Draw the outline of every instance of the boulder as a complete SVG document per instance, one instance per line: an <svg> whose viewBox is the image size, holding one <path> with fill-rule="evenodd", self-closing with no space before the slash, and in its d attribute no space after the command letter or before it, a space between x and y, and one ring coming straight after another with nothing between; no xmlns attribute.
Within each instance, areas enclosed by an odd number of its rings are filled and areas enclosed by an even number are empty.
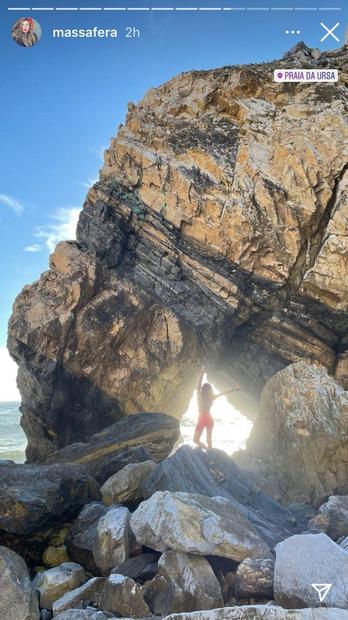
<svg viewBox="0 0 348 620"><path fill-rule="evenodd" d="M247 451L241 454L241 465L258 472L261 488L283 502L308 502L318 507L332 492L346 493L348 489L348 462L346 456L348 448L348 393L328 373L326 368L301 361L291 365L277 373L268 381L262 393L260 412L247 443Z"/></svg>
<svg viewBox="0 0 348 620"><path fill-rule="evenodd" d="M0 529L13 534L28 535L38 530L53 526L74 516L81 508L85 504L100 497L99 486L94 479L83 466L69 464L43 465L9 464L0 462Z"/></svg>
<svg viewBox="0 0 348 620"><path fill-rule="evenodd" d="M287 608L310 607L334 607L347 609L348 603L348 553L334 542L324 533L310 534L296 535L278 544L276 548L276 556L274 580L274 598L279 605ZM321 602L317 591L313 588L312 584L333 584L324 600Z"/></svg>
<svg viewBox="0 0 348 620"><path fill-rule="evenodd" d="M54 617L63 612L73 609L83 609L89 605L98 606L101 592L104 582L103 578L96 577L91 579L81 586L71 591L66 593L60 598L53 602L52 606Z"/></svg>
<svg viewBox="0 0 348 620"><path fill-rule="evenodd" d="M153 583L148 581L144 587L145 598L149 604L151 610L155 615L162 616L175 612L192 611L222 607L224 603L220 586L212 568L206 558L175 551L166 551L159 560L159 574Z"/></svg>
<svg viewBox="0 0 348 620"><path fill-rule="evenodd" d="M131 534L129 525L130 519L130 514L128 509L123 506L119 506L110 510L100 519L97 527L97 531L93 546L93 556L96 564L103 575L109 574L111 569L121 564L128 559L131 541Z"/></svg>
<svg viewBox="0 0 348 620"><path fill-rule="evenodd" d="M348 536L348 495L344 496L333 496L329 497L328 501L321 505L318 513L310 522L310 527L324 532L334 540L337 541L339 538Z"/></svg>
<svg viewBox="0 0 348 620"><path fill-rule="evenodd" d="M52 603L63 596L65 593L75 589L81 585L86 580L85 572L82 566L76 563L70 562L66 562L55 568L50 569L41 574L37 582L37 589L40 594L40 607L47 609L52 609Z"/></svg>
<svg viewBox="0 0 348 620"><path fill-rule="evenodd" d="M115 474L107 480L101 488L101 492L104 504L109 505L119 502L122 503L128 503L135 502L143 497L143 493L142 489L151 474L156 469L156 465L152 460L148 460L141 463L130 464Z"/></svg>
<svg viewBox="0 0 348 620"><path fill-rule="evenodd" d="M169 585L165 577L157 573L154 578L144 584L143 588L144 598L151 611L152 615L163 617L165 614L168 607L173 601L169 587Z"/></svg>
<svg viewBox="0 0 348 620"><path fill-rule="evenodd" d="M0 547L0 618L7 620L39 620L40 617L37 596L33 588L31 583L27 566L23 559L16 553L5 547Z"/></svg>
<svg viewBox="0 0 348 620"><path fill-rule="evenodd" d="M210 498L200 495L181 493L162 492L158 491L149 499L141 503L131 517L131 528L137 541L141 544L162 552L172 549L179 551L201 555L215 555L241 561L247 557L269 557L270 552L269 548L250 521L226 499L221 497Z"/></svg>
<svg viewBox="0 0 348 620"><path fill-rule="evenodd" d="M158 554L150 553L142 553L134 557L130 558L111 571L115 573L130 577L137 581L143 582L151 579L158 573Z"/></svg>
<svg viewBox="0 0 348 620"><path fill-rule="evenodd" d="M72 559L81 564L87 569L95 575L99 570L95 563L93 555L93 547L96 537L99 520L107 513L108 508L100 502L93 502L84 506L73 525L68 541L69 554Z"/></svg>
<svg viewBox="0 0 348 620"><path fill-rule="evenodd" d="M348 620L348 611L341 609L329 609L325 608L289 610L273 605L245 605L247 606L227 607L220 609L193 612L189 613L173 614L163 620L262 620Z"/></svg>
<svg viewBox="0 0 348 620"><path fill-rule="evenodd" d="M62 545L58 546L49 545L45 550L42 556L42 560L45 566L51 568L59 566L64 563L71 561L68 554L66 545Z"/></svg>
<svg viewBox="0 0 348 620"><path fill-rule="evenodd" d="M293 512L260 491L260 487L250 473L239 468L233 459L221 450L214 449L207 452L199 449L194 449L186 444L178 448L175 453L160 463L150 477L144 488L146 498L150 497L157 491L185 492L205 495L211 497L220 496L229 500L233 506L246 516L253 524L271 548L283 539L301 531L306 527L309 519L307 513L303 515Z"/></svg>
<svg viewBox="0 0 348 620"><path fill-rule="evenodd" d="M92 436L87 443L78 443L72 444L50 455L47 459L47 463L80 463L85 465L93 476L102 484L125 464L126 456L126 450L129 450L129 459L151 460L158 462L167 457L179 436L179 423L175 418L161 413L139 413L135 415L126 416L121 420Z"/></svg>
<svg viewBox="0 0 348 620"><path fill-rule="evenodd" d="M116 452L94 461L92 467L94 471L94 474L99 483L102 484L113 475L129 464L138 463L151 459L149 452L143 447L138 446L126 448L120 452Z"/></svg>
<svg viewBox="0 0 348 620"><path fill-rule="evenodd" d="M65 612L58 614L58 616L55 616L55 620L116 620L116 618L111 616L111 614L107 614L101 611L94 610L90 609L81 610L77 609L72 609Z"/></svg>
<svg viewBox="0 0 348 620"><path fill-rule="evenodd" d="M117 574L111 574L106 580L101 595L99 604L102 609L113 613L121 617L144 618L151 615L149 608L144 599L142 588L138 585L131 578Z"/></svg>
<svg viewBox="0 0 348 620"><path fill-rule="evenodd" d="M247 598L259 598L273 600L274 559L267 559L247 558L239 565L237 570L234 584L236 597L240 599Z"/></svg>

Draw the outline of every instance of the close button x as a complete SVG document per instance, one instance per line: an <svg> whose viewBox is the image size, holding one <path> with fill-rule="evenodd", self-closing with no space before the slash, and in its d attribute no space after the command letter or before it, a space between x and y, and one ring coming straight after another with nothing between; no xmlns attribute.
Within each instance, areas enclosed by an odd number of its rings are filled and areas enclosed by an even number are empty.
<svg viewBox="0 0 348 620"><path fill-rule="evenodd" d="M321 22L321 26L327 31L325 35L322 37L320 41L323 42L327 37L331 36L338 42L339 42L339 38L334 34L334 32L340 24L339 22L334 26L332 28L328 28L323 22Z"/></svg>

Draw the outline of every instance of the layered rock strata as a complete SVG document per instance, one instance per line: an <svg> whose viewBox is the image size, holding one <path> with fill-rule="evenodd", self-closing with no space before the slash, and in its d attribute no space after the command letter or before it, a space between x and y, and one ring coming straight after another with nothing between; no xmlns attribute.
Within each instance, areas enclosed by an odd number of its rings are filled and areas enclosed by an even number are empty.
<svg viewBox="0 0 348 620"><path fill-rule="evenodd" d="M157 409L180 416L186 407L201 361L208 357L212 363L212 379L219 364L227 371L227 382L240 371L248 388L257 390L277 370L299 360L319 362L347 386L348 380L347 325L348 291L346 274L348 266L347 225L348 144L347 113L347 47L331 52L312 51L302 44L278 62L184 73L148 93L138 105L129 104L127 119L108 149L99 179L88 193L78 224L77 241L59 244L50 259L50 268L35 284L25 287L15 302L9 330L9 350L20 367L18 383L22 394L22 425L29 439L28 459L37 461L77 439L84 440L127 413ZM274 84L273 69L300 65L304 67L339 68L339 83ZM242 390L238 407L246 407Z"/></svg>

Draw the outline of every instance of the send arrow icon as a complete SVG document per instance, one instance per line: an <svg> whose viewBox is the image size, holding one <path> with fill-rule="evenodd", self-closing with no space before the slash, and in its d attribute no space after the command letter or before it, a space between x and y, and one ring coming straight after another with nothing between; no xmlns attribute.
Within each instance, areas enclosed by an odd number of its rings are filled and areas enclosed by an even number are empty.
<svg viewBox="0 0 348 620"><path fill-rule="evenodd" d="M318 593L320 602L324 601L332 586L332 584L311 584L312 586L316 591Z"/></svg>

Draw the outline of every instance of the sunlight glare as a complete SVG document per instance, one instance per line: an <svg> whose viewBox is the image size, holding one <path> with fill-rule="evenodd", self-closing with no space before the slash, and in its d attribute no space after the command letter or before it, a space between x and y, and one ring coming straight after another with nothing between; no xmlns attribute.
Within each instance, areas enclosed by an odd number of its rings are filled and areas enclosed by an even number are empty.
<svg viewBox="0 0 348 620"><path fill-rule="evenodd" d="M213 448L223 449L229 456L234 452L244 448L253 426L252 421L238 411L228 400L226 396L222 396L214 402L211 411L214 420L213 439ZM195 390L190 401L188 408L181 421L180 429L183 443L193 445L193 437L196 424L198 419L197 390ZM202 436L203 443L206 442L205 430ZM213 384L214 393L218 393L218 389L217 391Z"/></svg>

